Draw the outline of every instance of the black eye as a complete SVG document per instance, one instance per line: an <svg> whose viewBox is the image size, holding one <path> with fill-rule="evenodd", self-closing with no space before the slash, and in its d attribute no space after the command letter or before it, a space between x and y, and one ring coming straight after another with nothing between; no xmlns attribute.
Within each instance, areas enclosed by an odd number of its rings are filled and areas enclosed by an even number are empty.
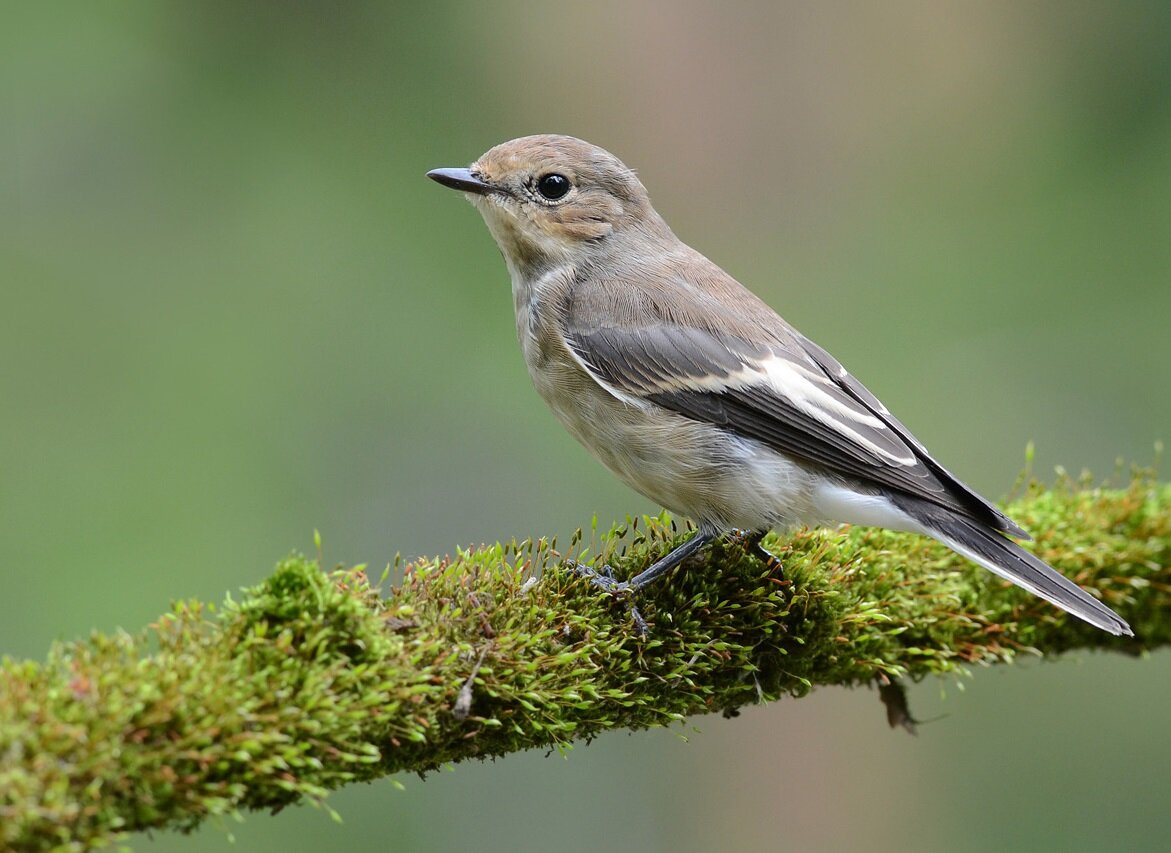
<svg viewBox="0 0 1171 853"><path fill-rule="evenodd" d="M565 196L569 191L571 187L570 181L563 175L555 173L550 173L539 178L536 185L537 191L547 200L557 200Z"/></svg>

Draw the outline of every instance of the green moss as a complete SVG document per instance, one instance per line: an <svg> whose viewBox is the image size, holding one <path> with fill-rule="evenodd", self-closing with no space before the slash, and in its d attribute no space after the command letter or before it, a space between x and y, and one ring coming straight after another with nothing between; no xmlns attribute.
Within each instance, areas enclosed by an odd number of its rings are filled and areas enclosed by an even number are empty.
<svg viewBox="0 0 1171 853"><path fill-rule="evenodd" d="M141 635L100 635L53 647L44 663L5 660L0 668L0 842L16 849L99 846L144 828L194 827L208 816L314 800L349 782L537 747L561 747L615 728L644 728L831 685L856 686L887 677L916 679L973 665L1007 662L1020 652L1051 654L1079 647L1137 652L1169 642L1171 490L1139 475L1123 490L1066 481L1053 489L1030 488L1009 510L1037 535L1041 556L1101 595L1133 624L1137 640L1112 638L1009 586L925 538L877 530L805 531L765 542L786 567L782 582L733 542L720 543L638 599L652 631L644 640L634 632L624 602L600 594L543 541L489 547L407 565L401 584L383 592L358 569L327 572L300 556L282 561L268 580L218 609L185 601ZM686 536L666 517L631 522L595 541L619 575L632 574Z"/></svg>

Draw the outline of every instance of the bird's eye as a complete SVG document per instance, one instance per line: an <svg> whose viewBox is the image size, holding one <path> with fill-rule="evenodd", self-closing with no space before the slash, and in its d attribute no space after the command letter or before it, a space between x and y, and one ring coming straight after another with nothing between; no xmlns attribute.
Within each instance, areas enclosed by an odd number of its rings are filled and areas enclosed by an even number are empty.
<svg viewBox="0 0 1171 853"><path fill-rule="evenodd" d="M570 181L563 175L555 173L550 173L539 178L536 184L537 191L547 200L554 201L562 198L568 193L571 187Z"/></svg>

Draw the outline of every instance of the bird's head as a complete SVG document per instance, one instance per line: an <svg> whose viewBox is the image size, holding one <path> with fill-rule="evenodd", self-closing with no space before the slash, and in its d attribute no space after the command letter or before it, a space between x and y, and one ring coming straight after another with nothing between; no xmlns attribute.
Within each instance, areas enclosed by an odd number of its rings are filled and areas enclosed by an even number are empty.
<svg viewBox="0 0 1171 853"><path fill-rule="evenodd" d="M534 275L544 269L604 253L604 244L625 233L659 234L667 228L651 206L647 192L632 170L609 152L574 137L558 135L538 135L514 139L491 148L468 168L447 168L430 171L427 176L444 185L462 191L480 211L514 274Z"/></svg>

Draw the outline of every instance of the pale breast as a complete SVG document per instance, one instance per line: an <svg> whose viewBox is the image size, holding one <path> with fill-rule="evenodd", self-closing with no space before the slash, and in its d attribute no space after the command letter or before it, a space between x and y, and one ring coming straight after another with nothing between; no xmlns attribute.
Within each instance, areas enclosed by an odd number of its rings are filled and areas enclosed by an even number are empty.
<svg viewBox="0 0 1171 853"><path fill-rule="evenodd" d="M619 398L596 381L570 352L555 321L559 312L550 309L551 290L526 289L515 299L518 336L528 370L537 391L570 434L630 487L664 507L718 529L737 527L759 529L790 523L806 515L810 485L806 472L757 442L727 433L719 428L682 417L648 401Z"/></svg>

